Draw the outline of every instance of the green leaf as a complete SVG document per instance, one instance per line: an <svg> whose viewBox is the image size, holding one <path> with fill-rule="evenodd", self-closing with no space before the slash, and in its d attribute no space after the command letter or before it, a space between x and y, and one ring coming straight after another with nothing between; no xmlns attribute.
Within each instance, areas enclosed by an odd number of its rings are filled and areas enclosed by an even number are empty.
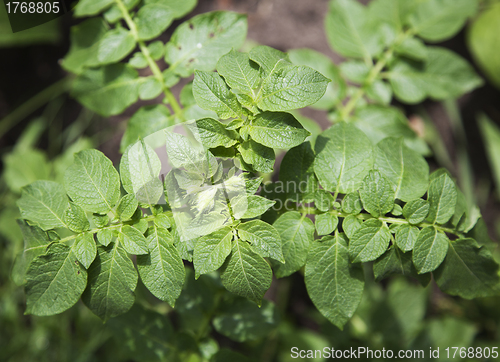
<svg viewBox="0 0 500 362"><path fill-rule="evenodd" d="M392 210L394 206L395 197L395 193L390 184L387 178L382 175L378 170L371 170L364 179L360 189L359 190L359 195L365 210L375 217L383 216L384 215Z"/></svg>
<svg viewBox="0 0 500 362"><path fill-rule="evenodd" d="M375 260L387 250L391 236L389 229L380 220L370 219L361 224L357 230L354 233L350 239L349 246L349 254L353 263L360 262L366 262Z"/></svg>
<svg viewBox="0 0 500 362"><path fill-rule="evenodd" d="M197 70L195 72L195 76L193 84L193 91L194 97L198 105L202 108L216 112L221 119L242 117L243 111L237 99L235 94L231 92L221 76L214 72L206 72Z"/></svg>
<svg viewBox="0 0 500 362"><path fill-rule="evenodd" d="M316 241L312 243L307 259L305 271L305 282L309 296L318 310L331 322L342 330L347 321L352 317L360 302L363 293L364 285L364 276L361 267L350 263L348 249L347 245L348 241L344 234L336 233L335 237L331 236L324 237L321 241Z"/></svg>
<svg viewBox="0 0 500 362"><path fill-rule="evenodd" d="M219 58L233 48L237 49L241 46L246 36L247 28L247 21L244 15L236 13L219 11L207 13L195 16L177 27L170 40L166 45L166 50L165 61L169 64L171 69L177 74L183 77L187 77L193 73L194 69L205 71L209 71L214 69Z"/></svg>
<svg viewBox="0 0 500 362"><path fill-rule="evenodd" d="M420 231L413 250L413 262L419 274L430 272L436 269L443 261L446 256L448 249L448 239L446 235L438 231L433 227L425 227Z"/></svg>
<svg viewBox="0 0 500 362"><path fill-rule="evenodd" d="M285 263L285 260L283 256L281 239L277 230L272 225L260 220L253 220L238 225L238 234L241 239L250 243L253 250L263 257L269 257L280 262Z"/></svg>
<svg viewBox="0 0 500 362"><path fill-rule="evenodd" d="M479 121L482 137L484 141L487 154L496 185L497 191L500 190L500 130L486 115L481 115Z"/></svg>
<svg viewBox="0 0 500 362"><path fill-rule="evenodd" d="M191 12L197 4L197 0L185 0L181 1L175 0L145 0L145 5L154 4L161 4L161 5L169 8L173 13L175 18L180 18Z"/></svg>
<svg viewBox="0 0 500 362"><path fill-rule="evenodd" d="M109 31L104 35L100 41L97 54L97 59L100 64L106 64L115 63L121 60L129 54L136 46L136 42L132 33L129 31L122 28L116 28Z"/></svg>
<svg viewBox="0 0 500 362"><path fill-rule="evenodd" d="M389 83L381 80L376 80L368 86L366 90L366 94L369 99L373 100L377 103L387 105L391 102L393 94L392 93L392 89Z"/></svg>
<svg viewBox="0 0 500 362"><path fill-rule="evenodd" d="M193 261L197 279L201 274L205 274L219 269L224 263L227 257L231 252L234 233L230 227L224 227L208 235L199 238L194 248Z"/></svg>
<svg viewBox="0 0 500 362"><path fill-rule="evenodd" d="M75 10L75 17L81 17L95 15L103 11L115 2L112 0L82 0L77 3Z"/></svg>
<svg viewBox="0 0 500 362"><path fill-rule="evenodd" d="M468 30L468 46L477 63L487 75L489 80L500 88L500 57L497 50L500 45L500 39L496 36L500 31L500 4L491 2L490 6L482 10L478 17L474 19Z"/></svg>
<svg viewBox="0 0 500 362"><path fill-rule="evenodd" d="M147 46L147 48L153 60L157 60L161 59L164 55L164 51L165 51L163 42L159 40L151 42Z"/></svg>
<svg viewBox="0 0 500 362"><path fill-rule="evenodd" d="M18 219L17 224L21 230L24 242L24 246L22 254L17 257L13 267L12 276L14 281L17 285L21 285L25 283L26 272L32 260L45 252L49 244L52 242L46 232L36 226L30 226L26 221Z"/></svg>
<svg viewBox="0 0 500 362"><path fill-rule="evenodd" d="M169 111L163 104L157 104L155 105L143 106L130 118L124 135L121 141L120 148L120 152L123 154L128 146L136 142L141 138L143 138L163 129L174 125L174 120L170 115ZM150 145L154 148L164 142L164 137L163 136L160 144L159 142ZM150 143L148 138L148 144Z"/></svg>
<svg viewBox="0 0 500 362"><path fill-rule="evenodd" d="M292 65L289 59L287 54L273 48L266 46L260 45L252 48L249 54L250 59L260 65L262 73L265 77L264 81L268 78L275 72L281 69Z"/></svg>
<svg viewBox="0 0 500 362"><path fill-rule="evenodd" d="M174 18L174 14L169 6L164 4L161 2L151 4L147 4L141 7L137 13L137 15L134 20L137 27L138 38L141 40L148 40L153 39L160 35L166 29L170 26Z"/></svg>
<svg viewBox="0 0 500 362"><path fill-rule="evenodd" d="M421 199L417 199L408 202L403 209L403 214L410 224L416 225L424 221L427 216L429 212L429 205L428 201Z"/></svg>
<svg viewBox="0 0 500 362"><path fill-rule="evenodd" d="M454 181L445 173L430 182L428 193L429 211L427 219L429 222L443 224L450 220L454 213L457 200L457 190Z"/></svg>
<svg viewBox="0 0 500 362"><path fill-rule="evenodd" d="M78 301L84 290L87 284L87 272L78 261L74 251L66 245L58 243L53 243L47 249L46 253L37 257L32 261L26 274L27 282L26 286L27 304L25 313L41 316L46 316L60 313L70 308Z"/></svg>
<svg viewBox="0 0 500 362"><path fill-rule="evenodd" d="M325 110L330 109L337 103L345 97L347 86L344 80L341 76L338 68L326 55L310 49L305 48L290 50L288 54L290 59L294 64L307 66L314 69L326 77L332 80L327 86L325 93L320 100L315 103L310 105L313 108Z"/></svg>
<svg viewBox="0 0 500 362"><path fill-rule="evenodd" d="M273 148L279 148L286 149L300 145L310 134L295 118L293 115L283 112L262 112L253 121L249 132L251 137L257 142L265 146Z"/></svg>
<svg viewBox="0 0 500 362"><path fill-rule="evenodd" d="M325 28L329 42L332 48L343 56L367 59L371 59L371 56L379 51L382 45L379 39L380 32L374 30L371 24L367 9L356 1L352 0L335 0L330 2L330 7L325 20Z"/></svg>
<svg viewBox="0 0 500 362"><path fill-rule="evenodd" d="M97 252L97 248L93 236L93 234L89 233L83 233L85 234L78 235L73 246L72 245L72 250L76 256L79 262L87 269L88 269L94 260L96 256Z"/></svg>
<svg viewBox="0 0 500 362"><path fill-rule="evenodd" d="M392 184L396 198L406 202L423 196L427 190L429 179L428 180L429 170L428 165L424 158L419 154L406 146L402 137L398 138L391 137L380 141L377 145L374 167Z"/></svg>
<svg viewBox="0 0 500 362"><path fill-rule="evenodd" d="M236 360L240 362L252 362L252 360L247 357L246 356L228 349L223 348L218 351L210 360L210 362L227 362L236 361Z"/></svg>
<svg viewBox="0 0 500 362"><path fill-rule="evenodd" d="M129 225L125 225L119 230L118 236L120 243L127 252L131 254L138 255L143 255L149 253L147 240L141 232L135 228Z"/></svg>
<svg viewBox="0 0 500 362"><path fill-rule="evenodd" d="M226 82L231 88L251 97L253 100L255 96L254 90L259 86L260 81L259 68L257 64L250 60L248 54L238 52L233 49L228 53L221 57L217 63L217 72L224 78Z"/></svg>
<svg viewBox="0 0 500 362"><path fill-rule="evenodd" d="M264 81L258 95L257 106L264 111L284 111L301 108L315 103L325 94L326 88L330 80L324 77L323 75L311 68L306 66L289 66L273 72Z"/></svg>
<svg viewBox="0 0 500 362"><path fill-rule="evenodd" d="M97 239L101 245L107 247L110 243L115 241L117 237L117 234L112 230L106 229L102 229L104 230L99 230L97 234Z"/></svg>
<svg viewBox="0 0 500 362"><path fill-rule="evenodd" d="M48 161L45 153L35 149L30 148L22 149L16 147L14 151L5 155L3 158L4 165L3 178L9 189L16 193L21 193L22 186L23 187L38 180L44 180L49 179L49 175L51 170L51 166Z"/></svg>
<svg viewBox="0 0 500 362"><path fill-rule="evenodd" d="M92 216L92 220L94 223L98 228L102 228L108 225L109 221L109 216L106 214L102 215L95 213Z"/></svg>
<svg viewBox="0 0 500 362"><path fill-rule="evenodd" d="M217 332L237 342L253 341L267 337L270 332L278 326L279 315L273 303L264 300L260 308L253 303L245 299L238 298L228 305L224 305L223 309L214 317L212 322L214 327Z"/></svg>
<svg viewBox="0 0 500 362"><path fill-rule="evenodd" d="M269 173L273 172L273 168L275 160L275 154L273 149L260 144L252 140L244 142L237 147L245 163L251 164L254 169L259 172L265 173Z"/></svg>
<svg viewBox="0 0 500 362"><path fill-rule="evenodd" d="M161 161L154 150L142 140L128 147L123 156L120 163L120 174L124 188L129 194L133 194L138 201L145 204L152 205L156 204L163 194L163 186L159 176L161 169Z"/></svg>
<svg viewBox="0 0 500 362"><path fill-rule="evenodd" d="M160 215L156 215L154 221L155 225L162 228L168 229L172 227L172 224L168 216L164 214L158 214Z"/></svg>
<svg viewBox="0 0 500 362"><path fill-rule="evenodd" d="M314 161L314 170L321 186L327 190L334 192L347 193L355 191L360 187L363 180L371 169L373 165L373 156L372 147L369 140L362 131L350 124L342 122L333 126L318 137L316 141L315 150L317 155Z"/></svg>
<svg viewBox="0 0 500 362"><path fill-rule="evenodd" d="M118 205L116 210L117 212L117 216L122 220L127 220L131 218L134 214L136 211L138 206L138 202L134 195L132 194L127 194L122 197Z"/></svg>
<svg viewBox="0 0 500 362"><path fill-rule="evenodd" d="M98 52L101 40L108 30L104 21L100 18L93 18L84 21L77 25L72 27L70 31L70 49L61 63L62 67L73 73L80 74L85 67L90 67L98 65L101 63L98 57Z"/></svg>
<svg viewBox="0 0 500 362"><path fill-rule="evenodd" d="M277 202L257 195L249 195L247 198L247 208L245 212L242 217L244 219L253 218L263 214L271 207Z"/></svg>
<svg viewBox="0 0 500 362"><path fill-rule="evenodd" d="M363 222L354 215L350 215L345 218L344 219L342 223L342 229L349 239L352 239L353 236L357 230L361 227L362 223Z"/></svg>
<svg viewBox="0 0 500 362"><path fill-rule="evenodd" d="M156 77L152 76L150 77L143 77L142 79L143 81L139 87L139 95L140 99L144 100L148 100L153 99L160 95L162 91L162 86L159 80Z"/></svg>
<svg viewBox="0 0 500 362"><path fill-rule="evenodd" d="M358 192L354 192L346 194L342 201L342 211L345 213L355 215L359 214L362 210L363 209L360 197Z"/></svg>
<svg viewBox="0 0 500 362"><path fill-rule="evenodd" d="M264 295L271 285L272 277L272 271L267 262L258 254L253 251L248 243L238 240L233 243L231 254L222 267L221 276L222 283L227 290L235 294L246 298L260 306Z"/></svg>
<svg viewBox="0 0 500 362"><path fill-rule="evenodd" d="M422 274L418 274L412 261L412 252L403 253L399 248L392 246L390 249L374 262L373 267L374 275L377 282L393 275L402 275L414 277L425 287L431 282L431 273Z"/></svg>
<svg viewBox="0 0 500 362"><path fill-rule="evenodd" d="M319 235L326 235L330 234L334 231L336 230L338 223L338 217L329 213L323 213L325 214L320 214L316 215L315 220L315 227L318 234Z"/></svg>
<svg viewBox="0 0 500 362"><path fill-rule="evenodd" d="M215 148L220 146L229 147L237 143L238 135L236 131L226 129L224 125L220 121L210 118L203 118L198 120L192 125L191 129L194 135L203 146L207 148Z"/></svg>
<svg viewBox="0 0 500 362"><path fill-rule="evenodd" d="M449 294L458 296L468 299L498 295L500 291L499 285L498 266L490 252L484 247L479 247L475 240L468 238L448 242L449 246L448 252L444 261L438 269L433 272L434 277L441 290Z"/></svg>
<svg viewBox="0 0 500 362"><path fill-rule="evenodd" d="M415 33L424 39L428 41L438 42L450 38L462 28L467 18L473 16L476 12L478 5L477 0L430 0L419 3L416 7L414 13L410 16L409 21Z"/></svg>
<svg viewBox="0 0 500 362"><path fill-rule="evenodd" d="M361 60L348 60L340 64L340 70L342 74L346 79L359 84L363 84L367 78L370 72L370 68Z"/></svg>
<svg viewBox="0 0 500 362"><path fill-rule="evenodd" d="M395 61L392 66L388 75L391 85L395 94L398 99L406 103L414 104L419 103L427 97L437 100L441 100L451 98L456 98L482 85L483 83L469 63L464 59L451 51L440 47L427 47L428 57L427 62L423 63L400 59Z"/></svg>
<svg viewBox="0 0 500 362"><path fill-rule="evenodd" d="M396 232L395 238L397 246L404 252L411 251L414 247L419 234L419 230L417 227L405 224L399 226Z"/></svg>
<svg viewBox="0 0 500 362"><path fill-rule="evenodd" d="M77 77L73 83L72 94L76 99L86 107L99 114L106 117L122 113L126 108L136 102L138 98L139 80L137 71L130 67L124 64L115 64L95 69L86 69Z"/></svg>
<svg viewBox="0 0 500 362"><path fill-rule="evenodd" d="M408 24L408 18L414 10L415 7L419 1L397 0L377 0L369 2L369 15L379 19L385 23L389 24L399 31L403 31L404 26Z"/></svg>
<svg viewBox="0 0 500 362"><path fill-rule="evenodd" d="M47 230L60 227L66 227L64 220L64 213L69 204L64 187L56 182L39 180L41 181L36 181L22 189L21 198L17 201L17 205L20 209L21 217L34 223L44 230Z"/></svg>
<svg viewBox="0 0 500 362"><path fill-rule="evenodd" d="M89 275L88 286L82 296L82 300L87 307L95 314L105 321L128 311L134 303L135 299L134 291L138 280L138 276L133 264L123 247L117 243L107 247L98 247L96 259L89 269Z"/></svg>
<svg viewBox="0 0 500 362"><path fill-rule="evenodd" d="M139 255L137 258L137 264L140 277L145 286L158 298L169 303L173 307L182 290L185 279L185 272L183 263L179 253L173 243L173 238L167 229L161 228L154 226L148 234L147 241L150 252L148 255Z"/></svg>
<svg viewBox="0 0 500 362"><path fill-rule="evenodd" d="M249 134L255 141L265 146L273 148L279 148L286 149L300 145L310 134L291 114L282 112L265 112L259 114L253 121L251 126L249 128Z"/></svg>
<svg viewBox="0 0 500 362"><path fill-rule="evenodd" d="M305 142L289 150L285 155L281 163L279 173L279 179L286 187L287 195L291 197L302 194L306 194L312 192L316 186L316 180L313 169L314 153L309 142Z"/></svg>
<svg viewBox="0 0 500 362"><path fill-rule="evenodd" d="M67 193L74 202L88 211L96 213L108 213L118 201L120 196L120 185L119 176L111 161L102 153L97 150L83 150L74 155L75 161L66 171L64 180Z"/></svg>
<svg viewBox="0 0 500 362"><path fill-rule="evenodd" d="M85 211L78 205L71 202L69 204L69 208L65 210L64 217L64 222L69 229L77 233L81 232L86 231L90 228L90 224L87 218Z"/></svg>
<svg viewBox="0 0 500 362"><path fill-rule="evenodd" d="M305 214L301 215L298 211L288 211L279 217L273 224L274 227L280 235L282 242L282 250L285 263L276 262L272 261L272 265L277 278L282 278L290 275L297 271L305 265L307 254L310 244L314 239L314 226L311 220Z"/></svg>
<svg viewBox="0 0 500 362"><path fill-rule="evenodd" d="M417 61L426 61L428 57L426 45L419 39L414 37L408 37L400 44L395 47L394 51L396 53Z"/></svg>

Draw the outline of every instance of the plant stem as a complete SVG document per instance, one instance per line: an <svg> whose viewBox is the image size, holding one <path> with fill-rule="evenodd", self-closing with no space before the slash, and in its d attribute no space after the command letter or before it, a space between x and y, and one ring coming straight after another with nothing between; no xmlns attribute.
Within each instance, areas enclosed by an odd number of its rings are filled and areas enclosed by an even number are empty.
<svg viewBox="0 0 500 362"><path fill-rule="evenodd" d="M174 115L182 121L184 121L184 116L181 108L175 97L169 88L165 84L165 80L163 75L157 64L151 56L149 50L143 40L140 40L138 34L137 27L130 15L125 5L122 0L114 0L121 11L121 12L125 21L138 45L140 50L146 59L151 70L153 74L161 84L163 93L164 93L169 103L172 108Z"/></svg>
<svg viewBox="0 0 500 362"><path fill-rule="evenodd" d="M13 111L0 121L0 138L14 126L19 122L36 110L54 98L67 91L69 88L71 81L70 77L66 77L49 86L31 98Z"/></svg>

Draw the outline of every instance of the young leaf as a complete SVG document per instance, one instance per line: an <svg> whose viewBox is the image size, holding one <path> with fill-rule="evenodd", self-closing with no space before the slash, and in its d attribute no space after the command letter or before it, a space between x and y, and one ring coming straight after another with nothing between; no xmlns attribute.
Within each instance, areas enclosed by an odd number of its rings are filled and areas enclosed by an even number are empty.
<svg viewBox="0 0 500 362"><path fill-rule="evenodd" d="M78 2L75 8L75 17L81 17L95 15L103 11L108 7L113 4L113 0L83 0Z"/></svg>
<svg viewBox="0 0 500 362"><path fill-rule="evenodd" d="M17 285L21 285L25 283L25 278L26 272L32 260L45 252L49 244L52 242L46 232L36 226L30 226L25 220L18 219L17 222L21 230L24 241L24 248L22 254L16 258L13 268L12 273L13 280Z"/></svg>
<svg viewBox="0 0 500 362"><path fill-rule="evenodd" d="M86 107L97 113L106 117L122 113L126 108L137 101L138 97L139 84L140 84L137 71L130 67L124 64L114 64L103 67L94 69L86 69L74 80L72 91L72 95L81 103Z"/></svg>
<svg viewBox="0 0 500 362"><path fill-rule="evenodd" d="M315 103L325 94L326 88L330 80L311 68L304 66L289 66L274 72L265 79L260 90L257 102L257 106L264 111L284 111L301 108Z"/></svg>
<svg viewBox="0 0 500 362"><path fill-rule="evenodd" d="M161 162L158 156L154 150L142 140L128 147L123 156L120 163L120 174L123 186L126 191L134 196L141 203L152 205L156 204L163 194L163 187L159 176L161 169Z"/></svg>
<svg viewBox="0 0 500 362"><path fill-rule="evenodd" d="M100 41L107 31L107 28L104 21L100 18L93 18L86 20L77 25L72 27L70 31L70 49L61 63L62 67L73 73L80 74L84 68L99 65L98 52Z"/></svg>
<svg viewBox="0 0 500 362"><path fill-rule="evenodd" d="M99 230L97 234L97 239L100 244L106 247L107 247L110 243L115 241L117 237L117 234L112 230L106 229L102 229L104 230Z"/></svg>
<svg viewBox="0 0 500 362"><path fill-rule="evenodd" d="M127 194L121 198L116 210L117 212L117 216L122 220L127 220L131 218L137 210L138 204L137 200L134 195L130 194Z"/></svg>
<svg viewBox="0 0 500 362"><path fill-rule="evenodd" d="M467 18L474 15L477 9L478 4L476 0L428 0L430 1L421 2L417 5L415 10L409 20L414 32L424 39L429 41L436 42L445 40L451 37L462 28Z"/></svg>
<svg viewBox="0 0 500 362"><path fill-rule="evenodd" d="M394 206L395 193L387 179L377 170L371 170L364 179L360 189L359 190L359 195L365 210L375 217L383 216L384 215L392 210Z"/></svg>
<svg viewBox="0 0 500 362"><path fill-rule="evenodd" d="M446 256L448 249L448 239L445 234L438 231L433 227L425 227L420 231L413 250L413 262L419 274L430 272L436 269L443 261Z"/></svg>
<svg viewBox="0 0 500 362"><path fill-rule="evenodd" d="M408 37L400 44L395 47L395 53L400 54L414 60L421 61L426 61L428 56L426 47L424 43L420 39L413 37Z"/></svg>
<svg viewBox="0 0 500 362"><path fill-rule="evenodd" d="M349 246L349 254L353 263L360 262L366 262L375 260L387 250L391 236L389 229L380 220L370 219L361 224L359 227L354 233L350 239Z"/></svg>
<svg viewBox="0 0 500 362"><path fill-rule="evenodd" d="M129 225L125 225L120 229L118 236L120 243L127 252L131 254L138 255L143 255L149 253L147 240L141 232L135 228Z"/></svg>
<svg viewBox="0 0 500 362"><path fill-rule="evenodd" d="M159 228L154 225L149 233L147 239L148 246L150 251L150 255L139 255L137 258L137 264L140 277L145 286L158 298L169 303L173 307L182 290L185 279L185 272L182 260L177 249L173 244L173 238L167 229Z"/></svg>
<svg viewBox="0 0 500 362"><path fill-rule="evenodd" d="M134 20L137 27L137 35L140 40L148 40L153 39L160 35L163 31L169 27L174 18L174 14L171 8L167 5L160 1L154 3L145 5L140 8Z"/></svg>
<svg viewBox="0 0 500 362"><path fill-rule="evenodd" d="M340 64L340 70L342 74L346 79L359 84L363 84L367 78L370 72L370 68L361 60L348 60Z"/></svg>
<svg viewBox="0 0 500 362"><path fill-rule="evenodd" d="M425 220L429 212L429 205L428 201L421 199L417 199L408 202L403 209L403 214L410 224L415 225L419 224Z"/></svg>
<svg viewBox="0 0 500 362"><path fill-rule="evenodd" d="M392 89L389 83L381 80L376 80L368 86L366 90L366 94L368 98L380 104L387 105L391 102L393 94L392 93Z"/></svg>
<svg viewBox="0 0 500 362"><path fill-rule="evenodd" d="M352 192L347 194L346 194L342 201L342 211L345 213L355 215L359 214L362 210L363 209L360 197L358 192Z"/></svg>
<svg viewBox="0 0 500 362"><path fill-rule="evenodd" d="M327 212L327 213L316 215L315 220L315 227L318 234L319 235L326 235L330 234L334 231L336 230L338 223L338 217Z"/></svg>
<svg viewBox="0 0 500 362"><path fill-rule="evenodd" d="M265 76L265 79L269 78L273 73L279 71L279 70L292 65L288 57L288 55L280 51L267 46L261 46L257 46L251 49L249 53L249 58L260 66L264 76Z"/></svg>
<svg viewBox="0 0 500 362"><path fill-rule="evenodd" d="M197 70L195 72L195 76L193 84L193 95L198 105L202 108L216 112L220 118L224 119L241 117L243 110L237 99L235 94L231 92L221 76L214 72L206 72Z"/></svg>
<svg viewBox="0 0 500 362"><path fill-rule="evenodd" d="M100 41L97 54L97 59L100 64L109 64L118 62L128 55L136 46L136 42L131 32L122 28L116 28L109 31L104 35Z"/></svg>
<svg viewBox="0 0 500 362"><path fill-rule="evenodd" d="M64 216L65 211L69 204L64 187L56 182L39 180L23 188L21 197L17 202L22 218L30 221L40 226L43 230L47 230L60 227L65 227Z"/></svg>
<svg viewBox="0 0 500 362"><path fill-rule="evenodd" d="M330 2L330 7L325 20L325 28L329 42L332 48L345 57L352 57L366 59L371 59L371 56L379 51L381 47L381 43L379 40L379 33L374 26L371 26L367 9L356 1L352 0L335 0Z"/></svg>
<svg viewBox="0 0 500 362"><path fill-rule="evenodd" d="M355 191L360 187L363 180L373 166L373 160L372 147L369 140L362 131L350 124L342 122L335 125L320 135L316 141L315 150L317 155L314 161L314 171L322 187L329 191L335 192L346 193Z"/></svg>
<svg viewBox="0 0 500 362"><path fill-rule="evenodd" d="M92 233L83 233L85 234L78 235L73 246L72 245L72 250L76 256L78 260L86 269L88 269L96 257L97 249Z"/></svg>
<svg viewBox="0 0 500 362"><path fill-rule="evenodd" d="M223 76L227 84L232 88L249 96L253 99L255 96L254 90L259 86L260 78L258 66L257 64L250 60L248 54L238 52L233 49L228 53L220 58L216 67L218 73Z"/></svg>
<svg viewBox="0 0 500 362"><path fill-rule="evenodd" d="M429 214L427 218L428 221L433 223L444 224L454 215L457 198L457 193L455 184L451 178L445 173L435 179L432 180L429 186L428 194L429 208Z"/></svg>
<svg viewBox="0 0 500 362"><path fill-rule="evenodd" d="M247 208L245 212L242 217L243 219L252 218L256 217L264 213L271 207L276 203L276 201L267 199L263 197L256 195L249 195L247 198Z"/></svg>
<svg viewBox="0 0 500 362"><path fill-rule="evenodd" d="M245 39L247 30L247 24L246 17L240 14L220 11L207 13L195 16L177 27L170 40L166 45L165 61L169 64L171 69L177 74L183 77L187 77L193 73L194 69L205 71L209 71L215 68L218 59L233 48L238 49Z"/></svg>
<svg viewBox="0 0 500 362"><path fill-rule="evenodd" d="M273 224L274 227L280 235L282 242L282 246L285 263L281 263L272 261L272 265L277 278L282 278L290 275L297 271L305 265L307 254L310 244L314 239L314 225L310 219L296 211L288 211L279 217Z"/></svg>
<svg viewBox="0 0 500 362"><path fill-rule="evenodd" d="M375 163L374 167L380 171L392 185L396 195L396 198L406 202L423 196L427 190L429 169L428 165L424 158L416 152L410 149L405 145L402 137L398 138L390 137L380 141L377 145L376 150Z"/></svg>
<svg viewBox="0 0 500 362"><path fill-rule="evenodd" d="M248 222L238 225L238 234L241 239L250 243L253 250L263 257L269 257L280 262L285 263L282 251L282 243L278 232L272 225L260 220L253 220Z"/></svg>
<svg viewBox="0 0 500 362"><path fill-rule="evenodd" d="M342 330L343 327L352 316L360 303L364 287L364 276L361 267L350 263L347 244L349 240L341 233L336 233L335 237L331 236L325 237L319 241L313 242L309 251L305 271L305 281L308 293L316 308L331 322Z"/></svg>
<svg viewBox="0 0 500 362"><path fill-rule="evenodd" d="M207 148L215 148L221 146L228 147L233 146L237 142L238 134L232 130L227 130L223 124L219 121L211 118L203 118L196 121L192 126L193 133L203 146Z"/></svg>
<svg viewBox="0 0 500 362"><path fill-rule="evenodd" d="M343 219L342 226L343 231L347 236L351 240L353 236L357 230L361 227L362 223L363 222L354 215L350 215Z"/></svg>
<svg viewBox="0 0 500 362"><path fill-rule="evenodd" d="M286 192L291 197L302 194L307 194L313 191L316 186L316 180L313 169L314 153L309 142L305 142L289 150L285 155L281 163L279 173L279 180L283 182L287 189Z"/></svg>
<svg viewBox="0 0 500 362"><path fill-rule="evenodd" d="M138 280L138 276L133 264L126 252L117 242L109 247L98 247L96 259L89 269L89 275L88 286L82 296L82 300L87 307L95 314L105 321L110 318L115 317L128 311L134 303L135 299L134 291Z"/></svg>
<svg viewBox="0 0 500 362"><path fill-rule="evenodd" d="M396 97L406 103L414 104L422 101L427 97L437 100L441 100L449 98L456 98L482 85L483 81L477 75L471 66L466 60L449 50L438 47L427 47L428 59L423 66L419 63L401 59L395 61L392 66L388 76L392 87Z"/></svg>
<svg viewBox="0 0 500 362"><path fill-rule="evenodd" d="M139 98L143 100L148 100L153 99L160 95L162 91L162 85L160 81L154 76L144 77L142 79L143 81L139 87Z"/></svg>
<svg viewBox="0 0 500 362"><path fill-rule="evenodd" d="M341 76L339 70L330 58L319 52L309 49L303 48L305 49L292 49L288 54L290 59L294 64L307 66L314 69L326 77L332 80L328 85L324 95L316 103L309 105L313 108L326 110L331 108L335 104L345 97L347 86L344 79Z"/></svg>
<svg viewBox="0 0 500 362"><path fill-rule="evenodd" d="M454 241L449 241L449 248L445 259L439 268L433 272L434 277L441 290L449 294L458 296L468 299L498 295L500 291L499 285L498 266L490 252L484 247L479 247L475 240L468 238Z"/></svg>
<svg viewBox="0 0 500 362"><path fill-rule="evenodd" d="M419 234L419 230L417 227L405 224L399 226L396 232L395 238L397 246L404 252L411 251L414 247Z"/></svg>
<svg viewBox="0 0 500 362"><path fill-rule="evenodd" d="M37 257L32 261L26 274L27 282L26 287L27 301L26 314L31 314L41 316L46 316L60 313L70 308L78 301L84 290L87 284L87 272L78 261L76 256L72 249L63 244L57 243L53 243L47 249L46 253Z"/></svg>
<svg viewBox="0 0 500 362"><path fill-rule="evenodd" d="M74 162L66 171L64 180L67 193L74 202L82 207L86 210L96 213L108 213L118 201L120 196L120 185L119 176L111 161L102 153L97 150L85 150L79 152L74 155Z"/></svg>
<svg viewBox="0 0 500 362"><path fill-rule="evenodd" d="M69 208L65 210L64 217L64 222L69 229L77 233L89 230L90 224L87 218L85 211L78 205L74 203L70 202L69 204Z"/></svg>
<svg viewBox="0 0 500 362"><path fill-rule="evenodd" d="M248 299L260 306L264 295L271 285L272 277L272 271L267 262L259 255L253 251L248 243L238 240L233 243L231 254L222 267L221 278L222 283L227 290L233 293Z"/></svg>
<svg viewBox="0 0 500 362"><path fill-rule="evenodd" d="M257 142L265 146L273 148L279 148L286 149L300 145L310 133L306 130L303 127L291 114L283 112L262 112L253 121L249 132L251 137Z"/></svg>
<svg viewBox="0 0 500 362"><path fill-rule="evenodd" d="M175 18L180 18L186 15L192 11L197 4L197 0L185 0L181 1L175 0L145 0L145 5L154 4L161 4L161 5L169 8Z"/></svg>
<svg viewBox="0 0 500 362"><path fill-rule="evenodd" d="M221 267L229 254L231 253L233 236L234 236L233 231L230 227L224 227L208 235L199 238L194 248L193 261L197 279L202 274L206 274L216 270Z"/></svg>
<svg viewBox="0 0 500 362"><path fill-rule="evenodd" d="M250 164L256 171L264 173L272 173L275 160L275 154L273 149L260 144L252 140L248 140L237 146L240 153L245 163Z"/></svg>

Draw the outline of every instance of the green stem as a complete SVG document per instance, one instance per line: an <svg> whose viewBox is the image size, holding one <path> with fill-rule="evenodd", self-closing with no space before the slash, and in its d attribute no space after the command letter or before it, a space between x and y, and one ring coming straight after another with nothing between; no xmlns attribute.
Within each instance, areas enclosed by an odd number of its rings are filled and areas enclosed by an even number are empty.
<svg viewBox="0 0 500 362"><path fill-rule="evenodd" d="M60 95L68 90L72 79L68 77L60 80L43 90L34 96L17 108L3 119L0 122L0 138L19 122L36 110L54 98Z"/></svg>
<svg viewBox="0 0 500 362"><path fill-rule="evenodd" d="M359 219L364 221L370 219L377 219L383 222L394 224L409 224L407 220L401 218L383 217L375 217L369 214L361 213L360 214L353 216ZM441 231L463 237L463 234L455 230L431 223L427 222L423 222L415 225L415 226L422 227L432 226ZM312 214L323 214L324 212L312 207L299 207L297 211L301 213ZM327 212L338 217L344 218L352 215L338 210L331 210Z"/></svg>
<svg viewBox="0 0 500 362"><path fill-rule="evenodd" d="M165 80L163 74L157 64L151 56L150 52L146 45L143 41L139 39L137 27L135 23L131 17L129 12L122 0L115 0L115 1L121 12L125 21L138 45L140 50L146 59L151 70L153 74L161 84L163 92L172 108L174 115L182 121L184 121L184 116L181 108L175 97L169 88L165 84Z"/></svg>

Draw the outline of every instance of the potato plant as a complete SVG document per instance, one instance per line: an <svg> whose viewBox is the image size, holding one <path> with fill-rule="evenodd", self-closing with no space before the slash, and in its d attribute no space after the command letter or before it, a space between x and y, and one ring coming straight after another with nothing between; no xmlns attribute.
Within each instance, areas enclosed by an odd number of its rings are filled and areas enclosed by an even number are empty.
<svg viewBox="0 0 500 362"><path fill-rule="evenodd" d="M500 294L498 266L489 250L471 235L481 216L478 208L468 202L447 169L429 170L427 144L413 131L401 110L392 105L395 100L409 104L460 97L483 83L466 60L448 49L425 44L445 40L456 34L477 10L476 0L374 0L366 7L353 0L332 0L324 27L332 48L347 59L338 67L323 55L308 49L291 50L288 54L264 45L240 53L247 29L245 15L220 11L198 15L178 25L167 44L155 39L195 6L195 1L152 0L138 1L80 0L75 9L75 16L90 17L71 29L71 48L61 65L75 76L71 93L84 106L104 116L118 115L139 100L164 99L161 103L140 107L129 121L121 143L122 156L117 169L103 153L93 148L75 153L73 164L66 169L63 183L41 180L24 187L18 203L25 248L15 267L16 278L26 284L26 313L41 316L59 314L81 301L105 322L132 310L128 317L147 324L147 312L134 305L139 278L150 293L181 313L206 292L214 305L229 297L231 311L250 311L258 321L274 314L272 304L262 299L275 278L286 278L296 272L303 273L307 293L319 312L341 330L359 308L367 277L378 281L398 273L416 280L425 287L433 281L445 293L467 299ZM210 323L221 333L241 342L262 331L231 329L230 318L210 318L202 322L188 319L185 323L199 349L200 360L231 360L231 351L211 351L204 344L210 333ZM296 110L309 106L326 111L333 125L324 131ZM182 349L163 351L161 345L148 347L153 355L160 348L160 358L184 358ZM178 102L170 88L186 77ZM277 171L276 156L286 151ZM163 72L157 62L162 58L168 66ZM204 282L198 291L192 284Z"/></svg>

